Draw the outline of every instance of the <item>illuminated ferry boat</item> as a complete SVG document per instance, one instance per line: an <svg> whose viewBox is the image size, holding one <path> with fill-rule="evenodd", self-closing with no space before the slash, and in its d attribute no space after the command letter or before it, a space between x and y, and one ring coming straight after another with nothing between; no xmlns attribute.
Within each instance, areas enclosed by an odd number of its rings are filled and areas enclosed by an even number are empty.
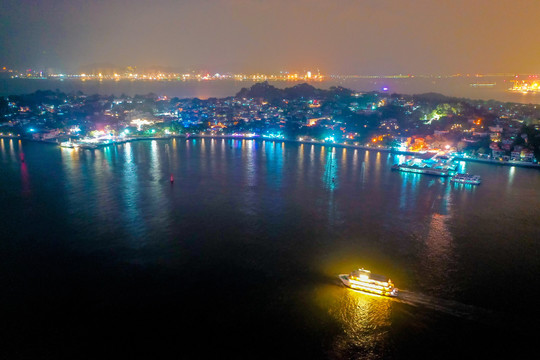
<svg viewBox="0 0 540 360"><path fill-rule="evenodd" d="M466 184L479 185L481 182L481 178L479 175L463 174L456 174L455 176L451 178L451 181L458 183Z"/></svg>
<svg viewBox="0 0 540 360"><path fill-rule="evenodd" d="M352 289L387 296L395 297L398 293L398 289L394 287L394 285L390 279L382 275L374 274L368 270L362 269L352 271L350 274L340 274L339 277L344 284L346 286Z"/></svg>

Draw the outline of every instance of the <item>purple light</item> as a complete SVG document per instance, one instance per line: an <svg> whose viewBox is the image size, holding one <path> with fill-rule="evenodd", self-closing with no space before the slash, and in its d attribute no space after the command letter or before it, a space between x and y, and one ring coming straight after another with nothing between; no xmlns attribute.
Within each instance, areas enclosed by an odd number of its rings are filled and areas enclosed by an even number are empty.
<svg viewBox="0 0 540 360"><path fill-rule="evenodd" d="M387 87L383 87L382 90L384 91L388 91L389 88Z"/></svg>

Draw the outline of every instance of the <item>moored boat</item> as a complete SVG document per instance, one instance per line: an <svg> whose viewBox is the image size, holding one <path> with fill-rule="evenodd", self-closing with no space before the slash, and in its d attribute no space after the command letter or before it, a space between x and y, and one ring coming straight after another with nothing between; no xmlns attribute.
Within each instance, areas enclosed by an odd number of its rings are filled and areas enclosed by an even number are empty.
<svg viewBox="0 0 540 360"><path fill-rule="evenodd" d="M408 172L446 177L447 176L453 176L457 170L457 165L453 161L453 157L445 155L435 155L428 158L413 157L401 163L393 165L391 169L404 172Z"/></svg>
<svg viewBox="0 0 540 360"><path fill-rule="evenodd" d="M477 185L481 184L481 178L479 175L463 174L457 174L450 179L453 182L467 184Z"/></svg>
<svg viewBox="0 0 540 360"><path fill-rule="evenodd" d="M65 141L60 143L60 147L67 148L77 148L78 146L78 144L74 142L70 141Z"/></svg>
<svg viewBox="0 0 540 360"><path fill-rule="evenodd" d="M447 168L437 168L426 166L422 166L402 164L396 164L392 166L392 170L396 170L406 172L418 173L423 174L439 176L451 176L453 173L453 169Z"/></svg>
<svg viewBox="0 0 540 360"><path fill-rule="evenodd" d="M396 297L398 293L398 290L390 279L385 276L372 273L368 270L363 269L353 270L350 274L340 274L339 277L344 285L352 289L376 294L386 296Z"/></svg>

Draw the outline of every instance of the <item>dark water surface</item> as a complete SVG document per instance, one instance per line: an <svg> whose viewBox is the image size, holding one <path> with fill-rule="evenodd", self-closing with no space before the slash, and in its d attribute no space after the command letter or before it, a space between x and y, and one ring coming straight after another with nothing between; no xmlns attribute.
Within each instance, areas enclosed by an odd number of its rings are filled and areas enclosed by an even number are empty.
<svg viewBox="0 0 540 360"><path fill-rule="evenodd" d="M462 170L483 176L484 183L477 187L454 184L445 179L423 175L391 172L389 167L399 160L397 155L311 145L248 140L201 139L134 142L93 151L77 151L36 143L0 138L0 262L2 358L102 358L112 354L156 358L170 352L171 358L372 359L515 357L533 354L539 316L536 292L540 270L540 172L536 170L461 162ZM355 293L340 285L337 275L361 266L391 277L402 292L397 300Z"/></svg>

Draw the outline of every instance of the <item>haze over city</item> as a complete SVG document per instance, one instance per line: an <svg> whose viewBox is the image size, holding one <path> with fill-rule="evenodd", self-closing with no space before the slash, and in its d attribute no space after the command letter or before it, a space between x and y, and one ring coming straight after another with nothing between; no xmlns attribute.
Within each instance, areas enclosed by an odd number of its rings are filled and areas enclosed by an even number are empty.
<svg viewBox="0 0 540 360"><path fill-rule="evenodd" d="M181 70L206 69L210 71L265 72L317 70L330 74L413 74L494 73L498 72L539 73L540 44L531 41L540 31L536 17L540 12L540 2L531 0L471 1L464 0L444 1L392 1L388 0L328 1L257 1L245 0L215 1L174 1L170 0L146 1L50 1L4 0L0 5L0 65L17 68L39 68L73 72L91 64L146 67L159 66Z"/></svg>

